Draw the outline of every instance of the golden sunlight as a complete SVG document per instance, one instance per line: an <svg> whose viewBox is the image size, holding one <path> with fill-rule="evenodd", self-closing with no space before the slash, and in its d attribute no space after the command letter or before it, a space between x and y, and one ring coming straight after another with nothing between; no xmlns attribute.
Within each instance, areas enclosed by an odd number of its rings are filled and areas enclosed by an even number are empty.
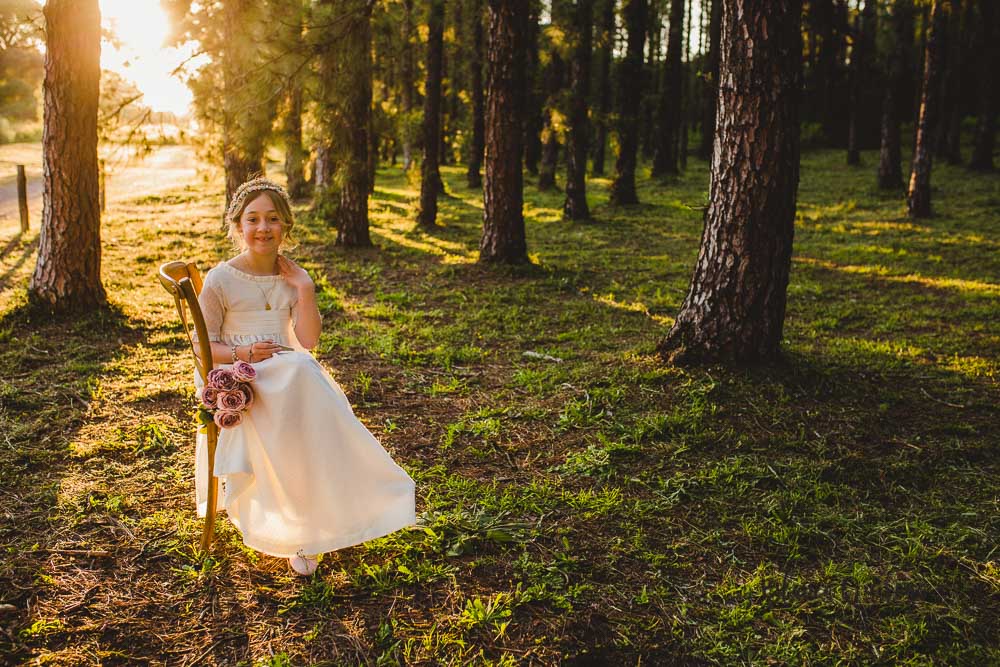
<svg viewBox="0 0 1000 667"><path fill-rule="evenodd" d="M167 111L182 115L187 113L192 99L191 92L181 79L170 74L177 66L191 56L195 47L189 44L179 48L163 46L169 29L167 14L162 9L158 0L99 0L103 25L115 34L120 42L117 48L107 42L102 43L102 68L114 71L133 83L145 95L140 102L156 111Z"/></svg>

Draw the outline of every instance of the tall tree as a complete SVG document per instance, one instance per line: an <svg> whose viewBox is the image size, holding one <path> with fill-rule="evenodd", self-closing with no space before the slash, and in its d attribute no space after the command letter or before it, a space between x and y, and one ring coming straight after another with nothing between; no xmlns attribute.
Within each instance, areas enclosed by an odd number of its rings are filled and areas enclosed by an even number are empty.
<svg viewBox="0 0 1000 667"><path fill-rule="evenodd" d="M565 69L565 64L558 48L552 48L549 57L549 61L544 70L545 87L547 94L543 115L544 122L541 135L542 145L541 162L539 167L538 188L543 191L556 187L556 174L560 145L556 117L559 110L561 93L564 87Z"/></svg>
<svg viewBox="0 0 1000 667"><path fill-rule="evenodd" d="M857 15L853 34L854 38L850 63L848 138L847 161L849 165L861 165L859 128L860 116L869 112L863 100L863 92L869 80L870 60L875 54L876 9L874 0L864 0L863 10Z"/></svg>
<svg viewBox="0 0 1000 667"><path fill-rule="evenodd" d="M652 173L654 177L678 173L678 143L681 121L682 83L682 59L685 5L685 0L671 0L669 24L669 33L666 57L663 67L663 76L657 114L657 130L656 149L653 162Z"/></svg>
<svg viewBox="0 0 1000 667"><path fill-rule="evenodd" d="M370 246L368 210L368 198L371 192L371 159L369 153L370 146L372 90L371 31L371 14L373 3L368 0L340 0L343 7L341 19L347 22L342 36L340 58L345 62L342 105L346 128L340 179L340 199L337 244L347 246Z"/></svg>
<svg viewBox="0 0 1000 667"><path fill-rule="evenodd" d="M907 201L910 216L914 218L928 217L932 214L930 184L932 163L933 139L940 111L941 67L947 46L948 23L951 6L948 0L932 0L930 26L926 41L922 94L908 190Z"/></svg>
<svg viewBox="0 0 1000 667"><path fill-rule="evenodd" d="M414 56L415 45L413 43L413 0L403 0L402 42L402 68L401 93L403 110L401 127L403 154L403 171L408 171L412 162L413 144L412 131L410 125L410 119L415 106L415 98L414 83L416 78Z"/></svg>
<svg viewBox="0 0 1000 667"><path fill-rule="evenodd" d="M479 258L480 262L523 263L528 261L523 213L522 135L522 117L525 65L525 37L529 0L488 0L488 35L486 89L486 150L484 192L484 221Z"/></svg>
<svg viewBox="0 0 1000 667"><path fill-rule="evenodd" d="M994 167L993 162L993 152L995 143L995 122L997 102L997 91L1000 86L1000 25L1000 11L992 0L979 0L980 22L980 73L978 97L978 111L973 150L969 167L979 171L992 171Z"/></svg>
<svg viewBox="0 0 1000 667"><path fill-rule="evenodd" d="M961 154L958 138L962 113L961 85L964 66L963 55L966 45L966 34L970 20L962 21L962 0L951 0L950 5L949 32L947 52L944 56L944 65L942 73L940 114L935 136L934 152L937 158L944 159L950 164L961 164ZM971 2L966 2L967 7L972 7Z"/></svg>
<svg viewBox="0 0 1000 667"><path fill-rule="evenodd" d="M261 54L251 35L261 35L262 25L268 22L268 5L247 0L222 0L222 18L221 63L224 89L211 93L219 96L222 106L222 139L223 161L226 179L226 203L240 185L254 175L264 173L263 159L266 140L276 113L278 97L268 90L269 79L261 75L263 70Z"/></svg>
<svg viewBox="0 0 1000 667"><path fill-rule="evenodd" d="M907 15L912 15L912 0L895 0L891 9L892 15L893 39L885 70L883 90L880 151L880 158L878 172L878 186L882 189L899 189L903 187L901 160L900 133L900 105L904 91L904 51L907 42L905 33L908 26L912 27L912 18L908 24Z"/></svg>
<svg viewBox="0 0 1000 667"><path fill-rule="evenodd" d="M286 93L281 121L281 136L284 143L285 153L284 168L288 193L294 199L300 199L308 196L308 184L305 177L304 168L308 153L303 147L302 128L302 118L304 102L304 85L307 57L302 53L305 7L301 0L296 0L286 6L287 16L277 27L281 37L278 41L280 53L276 54L281 64L279 68L285 82Z"/></svg>
<svg viewBox="0 0 1000 667"><path fill-rule="evenodd" d="M722 0L709 0L710 6L707 63L704 79L703 110L699 154L702 158L707 160L711 158L715 132L715 124L716 104L718 92L719 52Z"/></svg>
<svg viewBox="0 0 1000 667"><path fill-rule="evenodd" d="M483 36L483 21L482 0L469 0L470 18L472 43L469 52L469 82L472 101L472 138L470 143L467 176L467 180L469 188L478 188L482 187L481 168L485 146L484 109L484 98L482 74L484 41Z"/></svg>
<svg viewBox="0 0 1000 667"><path fill-rule="evenodd" d="M106 304L106 294L101 281L100 211L98 186L97 121L99 98L101 34L98 0L48 0L43 10L46 29L43 138L43 215L36 266L29 285L30 298L44 303L54 310L91 310Z"/></svg>
<svg viewBox="0 0 1000 667"><path fill-rule="evenodd" d="M586 195L587 160L589 145L588 103L590 88L590 65L592 54L592 29L593 17L592 0L574 0L572 27L571 86L571 92L567 149L567 168L566 195L563 208L563 218L571 220L587 220L590 216Z"/></svg>
<svg viewBox="0 0 1000 667"><path fill-rule="evenodd" d="M642 94L642 81L643 55L646 32L647 9L646 0L623 0L623 17L627 35L626 53L620 65L617 78L619 89L617 99L618 115L616 127L618 138L618 151L615 177L612 183L610 198L612 204L625 205L638 203L635 180L639 139L639 128L640 102Z"/></svg>
<svg viewBox="0 0 1000 667"><path fill-rule="evenodd" d="M600 0L600 21L597 28L597 105L594 124L595 133L594 140L592 174L596 176L603 176L604 170L609 120L612 99L611 78L611 68L615 37L615 0Z"/></svg>
<svg viewBox="0 0 1000 667"><path fill-rule="evenodd" d="M782 334L791 257L799 168L799 99L802 45L800 27L801 0L725 0L722 21L720 77L718 132L716 156L711 169L710 200L691 286L672 328L656 349L663 358L679 363L718 360L743 361L774 358L778 353Z"/></svg>
<svg viewBox="0 0 1000 667"><path fill-rule="evenodd" d="M426 77L424 103L423 136L423 148L424 156L421 168L421 190L418 223L424 227L432 227L436 225L437 197L442 188L439 166L441 146L441 88L444 16L445 10L444 0L430 0L428 19L428 37L426 63Z"/></svg>
<svg viewBox="0 0 1000 667"><path fill-rule="evenodd" d="M545 97L541 89L543 80L540 58L540 28L539 24L540 0L529 0L529 11L526 29L526 65L523 134L525 168L533 176L539 176L539 163L542 153L542 135L544 124L543 110Z"/></svg>

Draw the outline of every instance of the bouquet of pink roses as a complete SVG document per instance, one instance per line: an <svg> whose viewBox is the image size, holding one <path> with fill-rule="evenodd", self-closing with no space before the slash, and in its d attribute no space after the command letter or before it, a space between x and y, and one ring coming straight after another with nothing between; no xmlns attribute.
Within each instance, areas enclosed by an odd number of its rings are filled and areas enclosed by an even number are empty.
<svg viewBox="0 0 1000 667"><path fill-rule="evenodd" d="M254 393L249 384L256 378L256 371L252 365L241 360L237 360L231 369L214 369L208 373L206 385L195 393L200 402L199 409L199 419L206 424L212 421L220 428L232 428L242 423L243 415L253 403Z"/></svg>

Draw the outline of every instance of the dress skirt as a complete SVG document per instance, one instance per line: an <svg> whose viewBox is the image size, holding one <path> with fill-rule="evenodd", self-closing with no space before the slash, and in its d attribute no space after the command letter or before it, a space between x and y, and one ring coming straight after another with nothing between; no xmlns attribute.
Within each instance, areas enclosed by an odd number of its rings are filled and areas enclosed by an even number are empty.
<svg viewBox="0 0 1000 667"><path fill-rule="evenodd" d="M307 350L281 352L266 360L252 364L258 373L251 385L255 398L239 426L220 430L214 472L221 480L218 509L224 509L231 522L241 531L244 543L255 550L278 557L329 552L380 537L415 523L415 484L356 416L343 389ZM198 516L205 516L207 507L207 434L200 428L196 445L196 499Z"/></svg>

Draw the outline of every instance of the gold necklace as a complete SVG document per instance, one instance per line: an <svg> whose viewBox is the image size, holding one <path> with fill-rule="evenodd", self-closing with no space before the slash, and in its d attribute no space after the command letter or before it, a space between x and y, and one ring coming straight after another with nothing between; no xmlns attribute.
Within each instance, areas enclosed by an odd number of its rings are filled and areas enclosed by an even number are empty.
<svg viewBox="0 0 1000 667"><path fill-rule="evenodd" d="M258 287L256 288L261 292L265 299L265 310L271 310L272 308L269 299L274 290L277 285L277 281L272 285L271 289L266 292L266 294L256 281L254 281L254 285Z"/></svg>
<svg viewBox="0 0 1000 667"><path fill-rule="evenodd" d="M261 293L265 300L265 309L269 310L273 309L270 303L270 296L274 290L277 285L277 281L273 282L271 289L266 292L260 287L257 281L252 281L253 283ZM250 275L256 276L259 274L249 274L249 272L245 272Z"/></svg>

